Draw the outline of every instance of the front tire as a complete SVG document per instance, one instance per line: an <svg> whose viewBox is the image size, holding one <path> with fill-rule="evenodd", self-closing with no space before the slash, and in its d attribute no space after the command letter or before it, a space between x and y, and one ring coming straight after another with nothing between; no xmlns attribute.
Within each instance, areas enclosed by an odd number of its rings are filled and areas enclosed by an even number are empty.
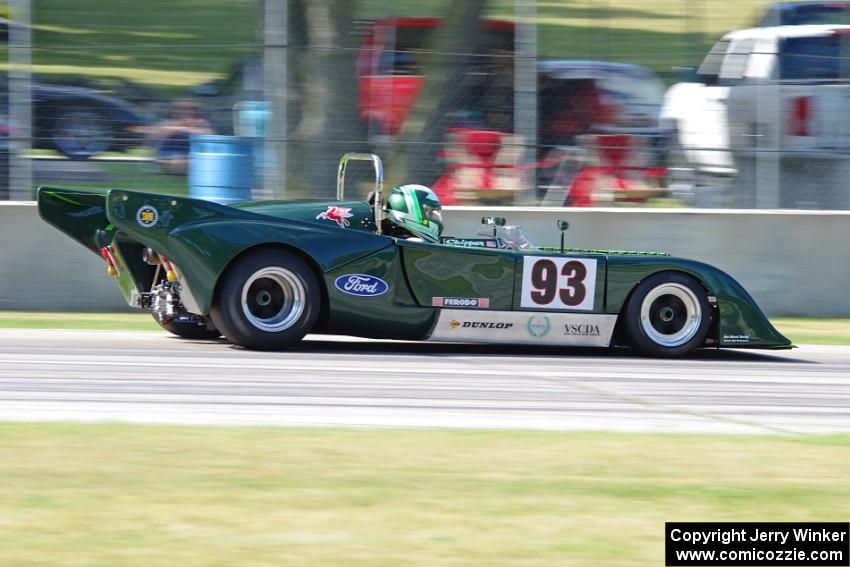
<svg viewBox="0 0 850 567"><path fill-rule="evenodd" d="M659 357L673 357L685 355L704 344L711 321L711 310L705 289L693 277L677 272L663 272L654 275L641 282L635 289L625 311L625 331L631 345L644 354Z"/></svg>
<svg viewBox="0 0 850 567"><path fill-rule="evenodd" d="M265 350L284 349L298 342L313 328L319 315L322 295L320 285L312 269L300 258L288 252L275 250L261 250L239 259L226 273L210 314L216 328L220 330L229 341L250 349Z"/></svg>

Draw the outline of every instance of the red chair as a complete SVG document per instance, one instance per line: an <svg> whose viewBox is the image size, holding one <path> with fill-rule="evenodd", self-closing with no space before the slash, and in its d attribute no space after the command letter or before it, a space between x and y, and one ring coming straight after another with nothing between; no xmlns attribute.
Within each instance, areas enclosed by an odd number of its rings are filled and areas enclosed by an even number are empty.
<svg viewBox="0 0 850 567"><path fill-rule="evenodd" d="M493 130L457 128L448 131L446 148L443 154L447 163L446 170L434 185L433 189L444 205L456 204L460 201L474 200L488 191L493 191L494 199L505 199L506 192L527 189L527 172L519 166L524 149L517 136Z"/></svg>

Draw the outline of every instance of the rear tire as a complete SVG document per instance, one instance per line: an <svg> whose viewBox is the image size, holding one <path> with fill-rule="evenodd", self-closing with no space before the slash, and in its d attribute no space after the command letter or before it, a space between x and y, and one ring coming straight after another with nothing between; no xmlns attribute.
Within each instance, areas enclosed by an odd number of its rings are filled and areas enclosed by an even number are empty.
<svg viewBox="0 0 850 567"><path fill-rule="evenodd" d="M706 292L699 282L692 277L678 272L662 272L647 278L636 287L625 310L625 331L631 345L644 354L659 357L673 357L685 355L704 344L711 321L711 311Z"/></svg>
<svg viewBox="0 0 850 567"><path fill-rule="evenodd" d="M219 338L221 334L217 329L210 329L204 325L200 325L194 321L180 321L177 317L159 321L154 314L154 318L164 330L181 338L192 340L214 340Z"/></svg>
<svg viewBox="0 0 850 567"><path fill-rule="evenodd" d="M210 314L213 322L229 341L250 349L265 350L284 349L298 342L313 328L319 315L322 298L320 284L312 269L300 258L288 252L276 250L262 250L250 254L238 260L226 273L219 289Z"/></svg>

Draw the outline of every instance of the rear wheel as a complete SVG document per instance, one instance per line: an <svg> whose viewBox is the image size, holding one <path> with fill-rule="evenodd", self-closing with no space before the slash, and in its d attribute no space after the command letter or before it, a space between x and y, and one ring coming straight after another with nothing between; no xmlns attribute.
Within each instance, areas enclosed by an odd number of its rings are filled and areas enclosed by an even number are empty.
<svg viewBox="0 0 850 567"><path fill-rule="evenodd" d="M318 280L310 267L298 257L290 253L274 250L263 250L248 255L236 262L225 275L211 312L213 322L231 342L251 349L268 350L283 349L301 340L313 327L318 317L321 305L321 293Z"/></svg>
<svg viewBox="0 0 850 567"><path fill-rule="evenodd" d="M671 357L684 355L704 344L710 326L711 312L706 292L693 277L675 272L663 272L652 276L640 283L634 291L625 311L625 329L631 345L645 354L661 357Z"/></svg>
<svg viewBox="0 0 850 567"><path fill-rule="evenodd" d="M209 328L196 319L184 319L178 316L169 318L160 319L154 313L154 318L163 329L179 337L191 340L214 340L220 337L221 333L218 330Z"/></svg>

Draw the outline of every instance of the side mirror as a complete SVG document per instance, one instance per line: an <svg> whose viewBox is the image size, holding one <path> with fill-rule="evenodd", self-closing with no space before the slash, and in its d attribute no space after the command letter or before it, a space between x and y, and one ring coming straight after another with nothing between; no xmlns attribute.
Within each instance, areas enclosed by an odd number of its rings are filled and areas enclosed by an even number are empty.
<svg viewBox="0 0 850 567"><path fill-rule="evenodd" d="M494 226L505 226L507 221L504 217L497 217L483 217L481 221L483 225Z"/></svg>
<svg viewBox="0 0 850 567"><path fill-rule="evenodd" d="M483 217L481 221L483 225L492 226L493 228L493 233L492 235L495 239L497 236L497 227L506 226L506 219L503 217L492 216L494 217Z"/></svg>
<svg viewBox="0 0 850 567"><path fill-rule="evenodd" d="M561 232L560 239L560 251L563 255L565 247L565 233L569 228L569 222L563 219L558 219L556 224L558 228Z"/></svg>

